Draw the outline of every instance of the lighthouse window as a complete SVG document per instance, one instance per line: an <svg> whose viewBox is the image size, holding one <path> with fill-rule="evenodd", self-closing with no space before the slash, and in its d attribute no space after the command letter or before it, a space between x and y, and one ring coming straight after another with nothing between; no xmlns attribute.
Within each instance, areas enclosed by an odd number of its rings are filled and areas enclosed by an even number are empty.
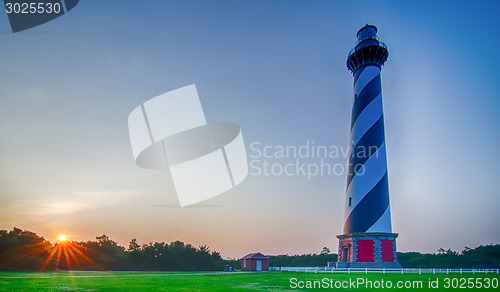
<svg viewBox="0 0 500 292"><path fill-rule="evenodd" d="M352 197L349 197L348 206L350 207L352 204Z"/></svg>

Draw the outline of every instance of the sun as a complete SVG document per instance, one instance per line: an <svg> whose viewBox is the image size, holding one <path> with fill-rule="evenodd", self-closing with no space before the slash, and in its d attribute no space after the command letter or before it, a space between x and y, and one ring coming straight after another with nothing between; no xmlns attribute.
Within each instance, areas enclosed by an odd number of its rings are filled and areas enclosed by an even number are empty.
<svg viewBox="0 0 500 292"><path fill-rule="evenodd" d="M65 235L60 235L58 239L59 239L60 242L65 242L67 239Z"/></svg>

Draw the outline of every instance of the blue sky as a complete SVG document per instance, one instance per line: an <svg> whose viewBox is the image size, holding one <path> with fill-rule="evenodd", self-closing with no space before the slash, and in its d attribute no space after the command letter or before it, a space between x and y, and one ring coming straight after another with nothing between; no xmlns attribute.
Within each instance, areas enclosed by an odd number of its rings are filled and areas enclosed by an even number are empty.
<svg viewBox="0 0 500 292"><path fill-rule="evenodd" d="M336 251L338 234L342 231L346 176L338 176L249 176L240 186L197 207L179 209L171 177L167 171L144 170L135 166L131 152L127 126L127 115L141 103L167 91L195 83L208 121L232 121L241 127L247 147L254 141L266 145L300 146L311 140L320 145L348 146L352 89L352 77L345 65L347 54L354 45L356 31L367 23L377 25L380 39L389 46L389 58L382 71L382 76L393 230L399 233L398 248L402 251L435 252L439 247L456 249L499 242L500 200L497 166L500 159L497 146L500 140L499 59L495 57L500 41L496 34L498 4L494 1L421 1L414 3L399 1L125 1L102 1L82 1L69 13L41 26L14 35L10 30L6 13L0 13L0 42L2 46L0 80L0 228L23 227L34 231L52 240L64 232L70 239L83 240L105 233L125 246L134 236L140 242L181 240L198 245L207 244L227 257L237 257L257 251L269 254L319 252L324 245Z"/></svg>

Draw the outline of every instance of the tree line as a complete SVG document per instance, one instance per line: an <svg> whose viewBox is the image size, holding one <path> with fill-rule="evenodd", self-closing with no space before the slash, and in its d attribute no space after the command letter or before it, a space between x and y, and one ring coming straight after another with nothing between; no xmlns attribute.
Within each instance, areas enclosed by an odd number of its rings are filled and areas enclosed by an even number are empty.
<svg viewBox="0 0 500 292"><path fill-rule="evenodd" d="M180 241L176 241L169 243L157 242L140 245L135 238L130 241L128 248L120 246L106 235L97 236L96 240L84 241L64 241L53 244L31 231L14 228L10 230L0 230L0 270L130 270L192 271L199 270L207 271L216 270L223 270L226 264L233 264L234 262L223 259L219 252L210 250L208 246L195 247Z"/></svg>
<svg viewBox="0 0 500 292"><path fill-rule="evenodd" d="M500 244L494 245L482 245L475 248L466 247L461 253L449 249L445 251L442 247L435 253L429 253L425 254L418 252L397 252L397 259L403 268L465 268L469 269L476 268L500 268ZM270 265L280 267L324 267L329 262L337 262L337 254L327 253L323 252L319 254L287 255L282 255L270 256Z"/></svg>
<svg viewBox="0 0 500 292"><path fill-rule="evenodd" d="M64 241L53 244L31 231L14 228L10 230L0 230L0 270L95 270L147 270L170 271L202 271L223 270L226 265L239 268L240 264L238 259L224 259L219 252L210 250L207 245L196 247L181 241L174 241L170 243L157 242L140 245L136 239L132 239L127 248L120 246L106 235L97 236L95 240L85 241ZM500 244L466 248L460 253L450 250L441 249L432 254L425 254L414 252L398 253L398 261L404 268L500 268ZM270 256L270 266L275 267L287 266L298 267L314 266L323 267L329 262L337 262L337 255L330 252L325 246L319 254L287 255L276 255Z"/></svg>
<svg viewBox="0 0 500 292"><path fill-rule="evenodd" d="M333 263L337 261L337 255L330 252L330 251L327 247L323 247L322 251L318 254L314 254L290 255L276 255L270 256L270 265L278 267L322 267L326 266L328 262L333 262Z"/></svg>
<svg viewBox="0 0 500 292"><path fill-rule="evenodd" d="M397 253L399 263L405 268L500 268L500 244L482 245L475 248L466 247L460 253L452 250L451 249L445 250L441 247L436 253L430 254L424 254L416 252Z"/></svg>

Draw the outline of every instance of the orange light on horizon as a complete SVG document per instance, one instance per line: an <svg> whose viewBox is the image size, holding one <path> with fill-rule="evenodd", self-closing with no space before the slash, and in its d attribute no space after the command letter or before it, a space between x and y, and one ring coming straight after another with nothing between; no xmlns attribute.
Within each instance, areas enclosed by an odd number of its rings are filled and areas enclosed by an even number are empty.
<svg viewBox="0 0 500 292"><path fill-rule="evenodd" d="M64 235L60 235L58 239L51 249L49 255L42 266L41 271L44 271L53 259L55 260L54 267L59 269L60 265L62 259L66 264L67 270L73 270L74 264L80 269L83 269L80 260L82 259L88 262L98 270L103 270L100 266L96 264L93 260L86 255L85 252L94 252L81 245L76 242L72 242Z"/></svg>
<svg viewBox="0 0 500 292"><path fill-rule="evenodd" d="M57 238L56 242L53 244L44 240L31 244L19 247L15 249L14 256L5 260L4 263L8 265L16 262L34 257L38 257L44 253L48 253L48 256L44 255L46 258L41 266L40 271L45 271L47 268L54 269L64 268L70 270L76 268L80 270L84 269L81 263L87 263L86 268L89 268L88 264L96 270L104 270L88 256L92 253L97 256L97 252L86 247L84 243L81 245L75 241L70 241L65 235L61 234Z"/></svg>

